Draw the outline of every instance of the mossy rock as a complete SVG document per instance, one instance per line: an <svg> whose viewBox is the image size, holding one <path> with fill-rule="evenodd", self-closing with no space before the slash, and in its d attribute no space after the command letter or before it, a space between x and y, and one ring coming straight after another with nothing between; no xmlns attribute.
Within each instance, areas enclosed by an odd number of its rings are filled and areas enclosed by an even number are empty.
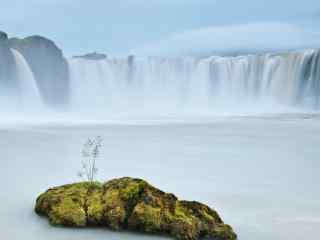
<svg viewBox="0 0 320 240"><path fill-rule="evenodd" d="M116 230L124 229L149 233L169 234L179 240L194 240L204 238L218 240L235 240L237 237L231 227L223 222L216 211L201 203L190 201L180 201L172 194L166 193L152 186L144 180L131 178L122 178L109 181L103 184L83 182L52 188L39 196L36 202L35 210L37 214L47 216L52 225L75 227L96 226L104 226Z"/></svg>

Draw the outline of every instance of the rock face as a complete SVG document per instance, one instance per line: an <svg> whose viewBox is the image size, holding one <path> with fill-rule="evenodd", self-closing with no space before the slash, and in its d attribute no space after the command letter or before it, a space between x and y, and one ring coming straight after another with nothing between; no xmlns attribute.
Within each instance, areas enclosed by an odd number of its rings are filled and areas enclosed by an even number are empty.
<svg viewBox="0 0 320 240"><path fill-rule="evenodd" d="M7 40L8 38L8 36L5 32L1 31L0 32L0 42L3 41Z"/></svg>
<svg viewBox="0 0 320 240"><path fill-rule="evenodd" d="M25 57L34 75L43 98L45 102L52 106L60 106L65 104L68 102L69 94L68 65L66 60L63 55L61 50L57 47L53 41L40 36L32 36L22 39L14 38L8 39L8 46L17 50Z"/></svg>
<svg viewBox="0 0 320 240"><path fill-rule="evenodd" d="M84 55L76 56L72 57L75 58L81 58L89 60L102 60L107 58L107 56L108 55L104 54L93 52L94 53L89 53Z"/></svg>
<svg viewBox="0 0 320 240"><path fill-rule="evenodd" d="M237 238L231 227L223 223L218 214L207 206L198 202L180 201L172 194L166 193L152 186L145 181L140 179L126 178L121 178L112 180L103 184L99 183L90 183L86 182L67 185L50 189L39 196L36 202L35 210L37 214L47 216L52 225L57 225L74 227L97 226L105 226L115 230L125 229L150 233L168 234L179 240L194 240L204 238L219 240L234 240Z"/></svg>
<svg viewBox="0 0 320 240"><path fill-rule="evenodd" d="M8 42L8 38L7 34L1 31L0 32L0 82L1 88L5 88L8 90L12 90L12 92L14 88L17 88L16 82L17 78L16 66L14 57L10 49Z"/></svg>

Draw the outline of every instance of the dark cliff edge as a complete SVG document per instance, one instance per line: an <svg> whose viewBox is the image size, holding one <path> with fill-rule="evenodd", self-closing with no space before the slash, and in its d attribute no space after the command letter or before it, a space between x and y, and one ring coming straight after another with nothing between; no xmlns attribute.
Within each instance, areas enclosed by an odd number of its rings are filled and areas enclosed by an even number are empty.
<svg viewBox="0 0 320 240"><path fill-rule="evenodd" d="M31 36L22 39L18 38L10 38L6 40L8 46L20 52L24 57L28 63L35 77L43 99L45 103L53 107L57 107L66 106L69 101L69 73L68 64L63 54L62 50L58 48L54 42L44 37L38 36Z"/></svg>
<svg viewBox="0 0 320 240"><path fill-rule="evenodd" d="M15 61L13 53L10 51L10 47L8 43L8 35L4 32L0 31L0 86L7 89L13 91L16 87L17 89L17 81L16 83L17 78L17 74Z"/></svg>

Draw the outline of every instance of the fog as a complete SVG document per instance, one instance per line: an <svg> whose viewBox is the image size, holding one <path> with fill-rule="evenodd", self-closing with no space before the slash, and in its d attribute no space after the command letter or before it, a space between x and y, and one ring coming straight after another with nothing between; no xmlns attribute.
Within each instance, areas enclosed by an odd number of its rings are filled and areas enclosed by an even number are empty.
<svg viewBox="0 0 320 240"><path fill-rule="evenodd" d="M36 79L24 57L17 51L12 49L15 58L17 73L17 87L8 89L3 85L1 94L2 118L3 122L21 118L22 122L35 119L51 121L62 119L68 121L74 117L74 121L83 120L108 121L124 119L183 119L224 115L239 115L277 113L310 113L318 111L320 102L318 79L320 75L320 51L312 49L297 50L285 53L254 55L246 55L234 57L225 57L213 56L204 58L188 57L177 58L167 57L112 57L95 60L83 58L72 58L68 59L69 76L65 85L69 85L67 90L63 89L63 93L56 87L50 91L50 102L45 101L47 91L41 91L40 82L44 79ZM62 97L68 99L63 108L53 108L49 103L59 102Z"/></svg>
<svg viewBox="0 0 320 240"><path fill-rule="evenodd" d="M56 228L49 226L46 219L40 218L33 213L34 202L38 194L52 186L78 181L76 174L81 164L80 151L82 145L88 136L102 135L104 142L101 156L98 160L99 173L98 179L102 181L115 177L128 176L144 178L164 190L176 193L180 198L201 201L217 209L225 221L233 226L238 234L240 240L280 240L287 239L296 240L314 238L320 226L320 208L317 200L320 196L317 184L319 180L319 150L318 145L320 133L319 115L287 114L254 117L216 117L208 121L188 123L178 122L159 122L149 121L136 123L130 122L124 123L63 125L59 124L31 124L2 126L0 131L1 161L3 171L0 176L0 180L6 183L1 192L0 222L3 238L35 240L39 239L60 240L85 238L104 239L158 239L158 237L143 235L137 235L125 232L120 233L112 232L106 229L93 229L87 230Z"/></svg>
<svg viewBox="0 0 320 240"><path fill-rule="evenodd" d="M296 240L316 238L320 225L319 184L320 100L320 61L317 1L254 1L181 1L101 1L79 2L56 0L45 1L35 0L24 2L14 0L1 3L0 29L9 29L12 35L43 34L57 41L67 54L91 51L93 47L108 53L107 57L96 58L100 54L65 58L61 51L44 39L36 39L29 49L34 55L23 54L11 45L3 45L8 57L12 56L12 62L6 61L14 71L9 85L1 74L0 93L0 156L1 170L0 179L4 184L1 192L0 219L1 239L44 240L109 239L114 240L167 239L162 237L124 232L114 232L107 229L74 229L51 227L47 220L34 214L34 206L37 195L53 186L79 181L76 174L81 166L81 148L87 137L103 136L102 156L98 159L99 174L97 180L104 181L117 177L128 176L143 178L163 190L174 193L182 199L201 201L216 209L226 223L231 225L241 240ZM42 73L37 75L35 69Z"/></svg>
<svg viewBox="0 0 320 240"><path fill-rule="evenodd" d="M102 157L98 159L99 173L98 180L105 181L114 177L129 176L144 178L162 189L177 194L180 198L204 202L217 210L225 221L233 226L240 240L274 240L311 238L315 236L320 225L320 209L317 200L320 194L317 188L319 164L317 160L320 153L318 146L320 130L318 108L318 51L310 49L282 54L253 55L237 57L181 58L110 58L102 60L69 59L70 75L70 102L65 109L52 108L45 104L37 87L37 82L24 58L17 52L13 52L18 66L18 90L8 96L8 101L1 103L3 108L0 117L0 139L2 172L0 178L5 184L1 192L0 221L2 238L34 240L70 240L82 238L106 239L160 239L167 238L123 232L113 232L106 229L77 229L55 228L48 225L47 219L39 218L33 211L35 200L38 194L53 186L78 181L76 174L81 164L80 152L83 143L90 136L101 135L104 140Z"/></svg>

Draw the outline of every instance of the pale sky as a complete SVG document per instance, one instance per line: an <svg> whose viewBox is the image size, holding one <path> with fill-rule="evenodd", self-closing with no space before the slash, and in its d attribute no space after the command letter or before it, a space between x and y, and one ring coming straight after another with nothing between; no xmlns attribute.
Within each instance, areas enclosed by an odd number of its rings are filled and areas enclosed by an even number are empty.
<svg viewBox="0 0 320 240"><path fill-rule="evenodd" d="M215 39L215 33L224 36L222 29L229 33L229 26L239 34L253 34L250 44L254 44L256 29L261 33L264 27L268 25L267 34L259 36L272 45L277 43L272 35L273 22L277 23L276 32L280 32L281 46L285 46L287 40L289 45L293 37L298 37L300 42L306 42L306 46L320 44L317 38L318 28L312 26L320 14L320 0L208 0L89 0L0 0L0 30L6 31L9 35L22 37L35 34L45 36L55 41L64 51L66 55L73 55L96 51L114 55L127 54L134 49L144 49L152 43L162 42L170 46L170 42L165 39L177 39L177 36L193 36L199 31L204 37L203 30L209 28L210 37ZM241 33L243 26L255 27ZM193 48L197 48L197 41L189 41ZM310 26L294 26L307 21ZM284 27L283 32L277 28L282 26ZM188 44L188 39L184 39L184 44ZM217 33L212 29L220 29ZM219 44L213 41L212 45ZM227 45L231 35L228 41L223 41ZM235 35L233 41L237 42ZM204 45L210 45L209 41ZM166 48L166 52L172 50ZM181 45L180 42L174 44Z"/></svg>

